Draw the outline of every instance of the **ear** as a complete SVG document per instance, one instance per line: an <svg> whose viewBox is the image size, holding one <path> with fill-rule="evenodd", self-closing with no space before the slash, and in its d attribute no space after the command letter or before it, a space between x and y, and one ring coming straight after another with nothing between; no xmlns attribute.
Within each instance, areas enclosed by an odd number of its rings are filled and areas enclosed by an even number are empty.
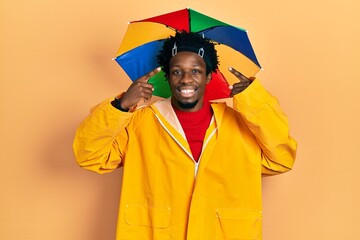
<svg viewBox="0 0 360 240"><path fill-rule="evenodd" d="M208 84L212 78L212 73L211 72L207 75L206 80L206 84Z"/></svg>

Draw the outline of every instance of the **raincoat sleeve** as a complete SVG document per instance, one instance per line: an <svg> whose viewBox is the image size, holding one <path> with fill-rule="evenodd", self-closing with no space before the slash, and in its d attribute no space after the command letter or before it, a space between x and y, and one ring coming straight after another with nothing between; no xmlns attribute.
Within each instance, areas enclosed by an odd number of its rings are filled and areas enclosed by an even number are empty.
<svg viewBox="0 0 360 240"><path fill-rule="evenodd" d="M111 104L112 99L108 99L92 109L90 115L81 123L76 132L73 147L74 152L77 163L84 168L99 173L105 173L113 170L121 166L122 162L123 150L125 148L127 140L127 133L125 129L132 117L133 113L122 112L113 107Z"/></svg>
<svg viewBox="0 0 360 240"><path fill-rule="evenodd" d="M289 134L289 127L287 118L280 107L278 100L265 90L258 80L254 80L250 86L242 92L234 96L234 108L239 111L253 135L254 135L262 151L261 162L262 160L262 175L273 175L286 172L292 169L296 155L297 143Z"/></svg>

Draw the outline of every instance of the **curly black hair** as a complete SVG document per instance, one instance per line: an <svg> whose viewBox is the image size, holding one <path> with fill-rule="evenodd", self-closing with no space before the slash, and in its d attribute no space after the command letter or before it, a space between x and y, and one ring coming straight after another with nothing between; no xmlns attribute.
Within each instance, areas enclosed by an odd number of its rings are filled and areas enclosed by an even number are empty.
<svg viewBox="0 0 360 240"><path fill-rule="evenodd" d="M161 67L166 76L169 76L169 66L170 60L173 56L173 49L175 44L177 52L184 51L189 51L193 52L198 53L201 48L203 48L203 58L206 64L206 74L213 72L215 72L218 67L219 63L217 53L215 47L214 48L215 43L199 34L191 32L182 31L176 33L175 36L171 36L165 40L162 48L156 58L157 62Z"/></svg>

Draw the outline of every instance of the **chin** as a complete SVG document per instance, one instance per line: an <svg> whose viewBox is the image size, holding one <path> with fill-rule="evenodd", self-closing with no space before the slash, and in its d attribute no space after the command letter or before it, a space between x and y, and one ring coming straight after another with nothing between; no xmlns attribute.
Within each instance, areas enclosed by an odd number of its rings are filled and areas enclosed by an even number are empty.
<svg viewBox="0 0 360 240"><path fill-rule="evenodd" d="M183 109L192 109L197 105L198 101L197 99L196 101L192 102L182 102L178 101L178 106Z"/></svg>

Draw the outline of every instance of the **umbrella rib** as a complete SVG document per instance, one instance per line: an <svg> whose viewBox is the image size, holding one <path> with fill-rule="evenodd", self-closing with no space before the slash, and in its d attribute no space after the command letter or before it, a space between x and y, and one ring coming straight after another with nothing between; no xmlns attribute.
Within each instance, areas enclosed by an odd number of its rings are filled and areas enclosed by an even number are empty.
<svg viewBox="0 0 360 240"><path fill-rule="evenodd" d="M188 11L188 20L189 28L189 32L191 32L191 16L189 8Z"/></svg>

